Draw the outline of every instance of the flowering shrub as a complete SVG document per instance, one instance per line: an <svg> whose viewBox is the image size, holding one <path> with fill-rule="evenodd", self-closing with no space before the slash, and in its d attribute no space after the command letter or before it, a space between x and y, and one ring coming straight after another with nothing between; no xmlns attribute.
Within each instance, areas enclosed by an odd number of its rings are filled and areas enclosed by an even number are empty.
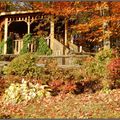
<svg viewBox="0 0 120 120"><path fill-rule="evenodd" d="M34 98L43 97L49 97L50 95L50 90L47 85L45 85L39 86L39 84L35 84L35 85L30 82L29 83L23 79L21 84L19 83L15 83L10 85L8 89L7 88L3 97L4 104L5 103L12 103L16 104L14 103L19 103L23 101L28 101Z"/></svg>
<svg viewBox="0 0 120 120"><path fill-rule="evenodd" d="M112 59L109 64L108 67L110 77L115 80L118 79L120 79L120 58L114 58L116 59Z"/></svg>

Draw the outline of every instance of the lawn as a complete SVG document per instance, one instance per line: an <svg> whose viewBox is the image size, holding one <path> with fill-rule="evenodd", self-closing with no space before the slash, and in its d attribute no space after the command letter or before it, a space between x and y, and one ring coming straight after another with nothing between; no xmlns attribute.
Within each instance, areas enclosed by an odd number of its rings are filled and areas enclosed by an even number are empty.
<svg viewBox="0 0 120 120"><path fill-rule="evenodd" d="M109 93L97 92L99 93L89 94L82 94L78 95L68 94L61 94L57 96L53 96L48 98L39 99L35 99L28 102L24 102L20 104L12 105L13 104L5 105L1 105L1 111L0 109L1 117L20 118L120 118L120 95L120 89L116 89L116 90L109 91Z"/></svg>

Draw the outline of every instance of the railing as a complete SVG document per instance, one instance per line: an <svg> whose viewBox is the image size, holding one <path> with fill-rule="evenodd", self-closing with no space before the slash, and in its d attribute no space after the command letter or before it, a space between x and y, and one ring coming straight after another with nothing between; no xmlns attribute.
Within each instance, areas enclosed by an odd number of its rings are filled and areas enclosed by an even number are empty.
<svg viewBox="0 0 120 120"><path fill-rule="evenodd" d="M32 41L29 45L28 43L29 52L36 52L37 48L36 41Z"/></svg>
<svg viewBox="0 0 120 120"><path fill-rule="evenodd" d="M23 40L21 39L17 39L19 40L14 40L13 43L13 48L14 54L19 54L21 50L23 47ZM28 48L29 52L35 52L37 47L36 46L36 41L32 41L29 45L28 43Z"/></svg>
<svg viewBox="0 0 120 120"><path fill-rule="evenodd" d="M22 49L23 45L23 40L21 39L17 40L14 40L13 43L14 47L13 45L14 54L19 54L21 49Z"/></svg>
<svg viewBox="0 0 120 120"><path fill-rule="evenodd" d="M49 36L45 38L46 41L49 48L50 48L50 37Z"/></svg>

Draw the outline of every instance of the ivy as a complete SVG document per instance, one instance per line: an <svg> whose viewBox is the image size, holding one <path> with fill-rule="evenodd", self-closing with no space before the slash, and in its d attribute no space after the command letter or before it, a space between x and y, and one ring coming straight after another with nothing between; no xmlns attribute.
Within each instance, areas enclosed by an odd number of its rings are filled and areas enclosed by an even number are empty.
<svg viewBox="0 0 120 120"><path fill-rule="evenodd" d="M23 47L20 52L20 54L23 54L29 52L28 44L30 44L32 40L32 34L30 33L31 34L26 34L23 38Z"/></svg>
<svg viewBox="0 0 120 120"><path fill-rule="evenodd" d="M12 38L10 37L8 37L6 44L7 42L7 52L8 54L12 54L13 53L13 49ZM3 54L4 50L3 52L4 48L4 45L5 43L3 39L0 43L0 54Z"/></svg>
<svg viewBox="0 0 120 120"><path fill-rule="evenodd" d="M44 38L43 37L39 37L38 40L38 44L37 53L40 55L48 55L52 54L52 52L50 48L48 46Z"/></svg>
<svg viewBox="0 0 120 120"><path fill-rule="evenodd" d="M13 52L13 43L12 45L13 42L11 37L8 37L7 42L7 52L8 54L12 54Z"/></svg>
<svg viewBox="0 0 120 120"><path fill-rule="evenodd" d="M0 54L3 54L4 47L4 43L3 39L0 43Z"/></svg>

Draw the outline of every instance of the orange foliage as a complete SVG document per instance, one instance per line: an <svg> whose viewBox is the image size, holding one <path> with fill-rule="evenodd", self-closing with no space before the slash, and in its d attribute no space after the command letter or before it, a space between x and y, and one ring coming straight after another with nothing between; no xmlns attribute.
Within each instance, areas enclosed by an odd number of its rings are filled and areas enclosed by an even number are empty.
<svg viewBox="0 0 120 120"><path fill-rule="evenodd" d="M85 14L90 13L89 20L83 23L81 22L78 24L72 25L71 28L81 33L85 33L85 39L92 41L104 39L109 34L110 36L119 37L120 35L120 21L119 23L120 15L120 2L110 2L112 1L106 2L100 2L102 1L96 2L80 2L76 1L70 2L59 1L55 2L51 1L49 2L31 2L31 6L32 4L34 11L35 9L39 10L38 9L45 13L46 14L51 14L57 16L63 16L69 18L72 16L77 16L76 19L77 20L78 18L81 19L80 17L83 17L78 15L79 13L83 13ZM109 24L107 27L108 34L103 35L104 27L103 29L103 24L105 23L108 22ZM0 5L0 10L2 10L5 8L6 4L1 2ZM102 11L107 10L107 15Z"/></svg>
<svg viewBox="0 0 120 120"><path fill-rule="evenodd" d="M91 14L92 14L90 19L87 23L83 24L80 24L72 26L72 28L77 30L78 31L85 33L86 33L85 37L86 39L91 41L100 40L105 38L109 36L114 36L114 38L120 36L120 24L119 26L120 22L119 23L120 19L120 2L94 2L92 8ZM104 31L103 25L106 21L107 22L109 23L106 31L107 34L103 34L103 29ZM106 16L105 14L104 16L103 10L107 10L108 12ZM95 28L97 27L97 29L95 30L92 29ZM99 15L102 14L103 14L103 15Z"/></svg>
<svg viewBox="0 0 120 120"><path fill-rule="evenodd" d="M65 2L61 1L63 2L46 2L48 3L42 2L35 2L34 1L33 6L35 6L35 8L40 10L46 13L58 15L67 16L79 13L80 12L86 11L88 9L88 5L86 4L90 3L89 4L92 2L87 2L89 3L85 2Z"/></svg>

